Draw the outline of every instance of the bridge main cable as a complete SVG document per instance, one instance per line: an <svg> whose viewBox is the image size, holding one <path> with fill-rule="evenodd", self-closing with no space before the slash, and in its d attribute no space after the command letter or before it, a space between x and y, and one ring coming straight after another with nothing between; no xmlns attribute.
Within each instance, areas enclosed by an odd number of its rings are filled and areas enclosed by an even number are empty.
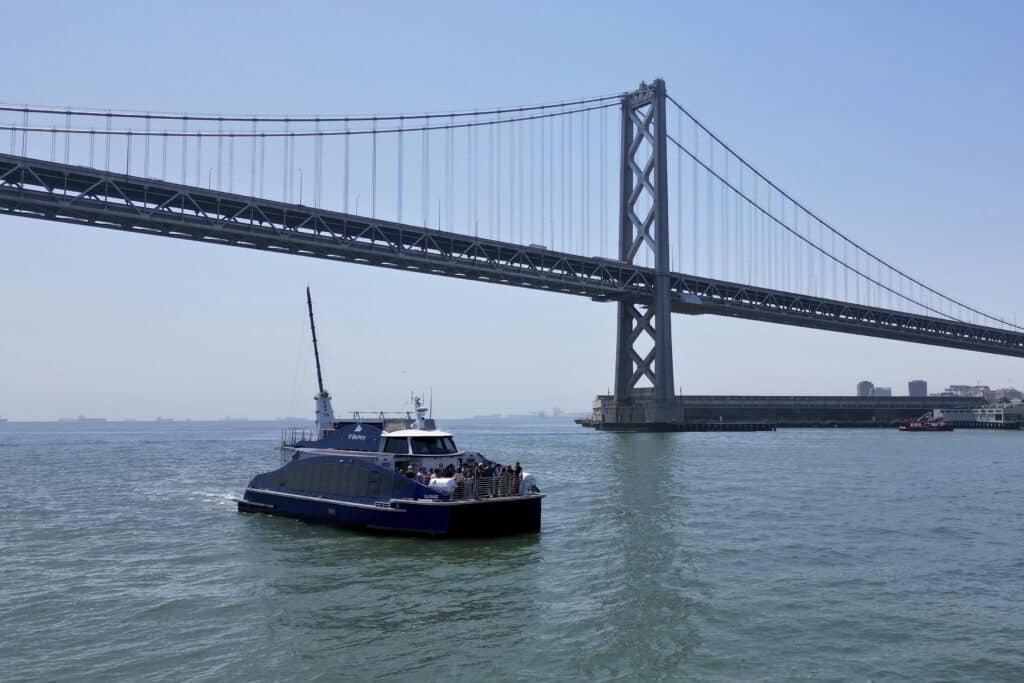
<svg viewBox="0 0 1024 683"><path fill-rule="evenodd" d="M986 319L1016 330L1024 330L1024 326L987 313L943 293L926 284L885 260L849 237L822 218L772 181L726 143L672 96L667 94L667 99L698 128L770 187L814 220L852 247L899 276L945 301ZM668 139L680 150L725 186L772 221L823 255L850 272L906 301L943 317L962 322L961 319L894 289L811 241L782 221L758 202L737 188L679 141L669 134Z"/></svg>
<svg viewBox="0 0 1024 683"><path fill-rule="evenodd" d="M392 121L491 116L509 113L518 113L551 110L602 103L617 104L621 98L621 93L552 103L447 112L403 114L373 114L310 116L306 115L227 115L172 113L159 113L62 108L46 106L21 106L10 104L0 104L0 110L14 113L71 116L102 118L120 118L150 120L262 123L315 123Z"/></svg>

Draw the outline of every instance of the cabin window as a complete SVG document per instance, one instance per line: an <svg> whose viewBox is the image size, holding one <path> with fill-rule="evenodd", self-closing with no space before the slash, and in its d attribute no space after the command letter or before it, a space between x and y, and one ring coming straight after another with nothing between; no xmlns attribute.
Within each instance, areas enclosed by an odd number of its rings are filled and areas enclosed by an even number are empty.
<svg viewBox="0 0 1024 683"><path fill-rule="evenodd" d="M388 453L405 455L408 454L408 439L404 438L387 438L383 448L383 452Z"/></svg>
<svg viewBox="0 0 1024 683"><path fill-rule="evenodd" d="M413 453L417 455L440 455L453 454L457 451L451 437L416 437L412 439L412 445Z"/></svg>

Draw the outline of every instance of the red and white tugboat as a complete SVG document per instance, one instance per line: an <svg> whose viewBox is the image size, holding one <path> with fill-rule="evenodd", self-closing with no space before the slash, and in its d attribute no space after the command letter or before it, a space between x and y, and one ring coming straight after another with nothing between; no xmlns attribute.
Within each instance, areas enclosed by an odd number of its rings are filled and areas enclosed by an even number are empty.
<svg viewBox="0 0 1024 683"><path fill-rule="evenodd" d="M911 422L898 425L898 431L913 432L943 432L954 431L954 426L939 418L934 418L931 414L926 414Z"/></svg>

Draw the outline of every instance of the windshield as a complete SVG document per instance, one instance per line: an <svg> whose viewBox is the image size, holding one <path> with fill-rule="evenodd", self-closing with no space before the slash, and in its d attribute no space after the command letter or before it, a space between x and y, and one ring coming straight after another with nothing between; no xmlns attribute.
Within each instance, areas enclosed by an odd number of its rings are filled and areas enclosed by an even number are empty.
<svg viewBox="0 0 1024 683"><path fill-rule="evenodd" d="M412 439L412 453L419 455L438 455L453 454L457 452L455 445L450 437L416 437Z"/></svg>

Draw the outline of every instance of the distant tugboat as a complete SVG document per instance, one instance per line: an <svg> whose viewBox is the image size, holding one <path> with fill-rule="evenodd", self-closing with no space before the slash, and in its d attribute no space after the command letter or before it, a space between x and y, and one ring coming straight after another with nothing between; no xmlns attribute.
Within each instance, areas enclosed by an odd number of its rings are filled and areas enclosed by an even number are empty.
<svg viewBox="0 0 1024 683"><path fill-rule="evenodd" d="M438 536L491 536L532 532L540 530L542 497L534 476L516 466L502 466L475 452L459 450L450 433L436 430L421 400L414 397L414 414L354 413L351 419L334 419L330 395L323 386L310 291L306 288L319 391L316 399L316 434L292 433L281 441L281 468L253 477L238 504L238 511L289 516L357 529Z"/></svg>
<svg viewBox="0 0 1024 683"><path fill-rule="evenodd" d="M953 425L947 423L943 420L935 418L928 414L926 414L911 422L900 424L897 430L908 432L943 432L954 431Z"/></svg>

